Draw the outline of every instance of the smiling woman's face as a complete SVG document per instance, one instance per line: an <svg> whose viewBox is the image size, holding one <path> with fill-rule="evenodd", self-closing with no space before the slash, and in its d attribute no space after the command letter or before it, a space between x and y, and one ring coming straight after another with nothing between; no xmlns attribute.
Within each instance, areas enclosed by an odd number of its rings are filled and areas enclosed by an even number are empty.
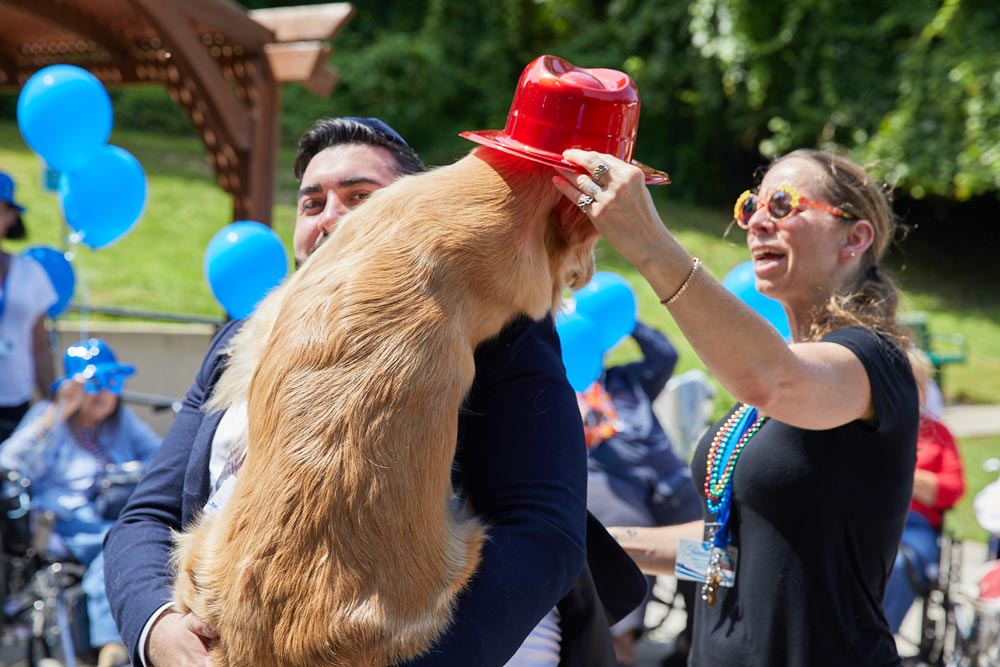
<svg viewBox="0 0 1000 667"><path fill-rule="evenodd" d="M109 390L104 389L94 393L86 393L78 411L78 416L85 422L90 423L99 424L112 415L118 404L119 397Z"/></svg>
<svg viewBox="0 0 1000 667"><path fill-rule="evenodd" d="M839 281L840 251L850 229L843 219L817 208L796 209L786 217L772 222L765 206L757 210L748 221L747 242L752 258L758 291L796 310L803 308L806 313L815 305L826 300ZM766 174L757 193L764 202L782 185L795 186L803 197L823 202L822 179L824 175L819 166L808 160L793 157L778 162Z"/></svg>

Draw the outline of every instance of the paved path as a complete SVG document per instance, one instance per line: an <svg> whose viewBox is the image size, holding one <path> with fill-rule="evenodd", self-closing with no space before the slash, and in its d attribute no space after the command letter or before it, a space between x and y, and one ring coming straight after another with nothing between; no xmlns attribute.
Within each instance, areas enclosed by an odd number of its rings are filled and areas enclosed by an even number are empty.
<svg viewBox="0 0 1000 667"><path fill-rule="evenodd" d="M1000 435L1000 405L954 405L944 407L943 420L956 437L978 437Z"/></svg>

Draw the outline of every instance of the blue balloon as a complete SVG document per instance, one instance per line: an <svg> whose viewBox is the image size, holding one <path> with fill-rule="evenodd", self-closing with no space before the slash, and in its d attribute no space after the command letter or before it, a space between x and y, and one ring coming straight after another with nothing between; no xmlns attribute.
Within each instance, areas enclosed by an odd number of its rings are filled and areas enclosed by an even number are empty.
<svg viewBox="0 0 1000 667"><path fill-rule="evenodd" d="M55 170L63 172L75 170L107 142L111 134L113 120L112 103L106 90L99 80L86 70L70 65L61 64L43 68L30 77L20 92L17 103L17 120L20 131L27 144Z"/></svg>
<svg viewBox="0 0 1000 667"><path fill-rule="evenodd" d="M266 294L284 279L288 271L288 262L284 247L275 232L261 223L253 221L238 221L225 226L209 241L204 258L204 270L207 281L215 298L231 317L238 319L248 317Z"/></svg>
<svg viewBox="0 0 1000 667"><path fill-rule="evenodd" d="M50 247L36 246L25 250L23 254L33 259L43 267L57 295L57 300L47 311L48 317L55 318L64 311L73 297L76 281L74 269L66 257L65 253Z"/></svg>
<svg viewBox="0 0 1000 667"><path fill-rule="evenodd" d="M575 391L580 392L585 391L592 383L598 379L603 369L603 350L600 345L597 325L584 315L573 313L559 313L556 318L556 329L560 339L562 359L566 370L568 380Z"/></svg>
<svg viewBox="0 0 1000 667"><path fill-rule="evenodd" d="M106 145L97 150L79 169L61 175L58 189L60 202L67 224L82 235L81 241L92 248L102 248L121 238L137 223L143 212L147 195L146 175L140 163L127 151L116 146Z"/></svg>
<svg viewBox="0 0 1000 667"><path fill-rule="evenodd" d="M587 317L597 325L599 340L602 352L606 352L630 335L635 329L637 317L637 303L633 289L626 279L617 274L609 272L596 272L588 284L575 293L576 312Z"/></svg>
<svg viewBox="0 0 1000 667"><path fill-rule="evenodd" d="M753 268L753 262L749 260L738 265L727 274L722 283L726 288L776 328L783 338L790 340L790 328L786 313L779 302L762 294L756 289Z"/></svg>

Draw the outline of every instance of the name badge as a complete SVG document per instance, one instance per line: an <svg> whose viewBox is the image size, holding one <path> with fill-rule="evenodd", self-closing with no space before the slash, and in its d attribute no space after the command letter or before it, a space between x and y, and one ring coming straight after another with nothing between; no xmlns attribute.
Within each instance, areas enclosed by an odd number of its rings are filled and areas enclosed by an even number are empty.
<svg viewBox="0 0 1000 667"><path fill-rule="evenodd" d="M711 542L686 539L681 538L675 565L675 576L679 579L705 583L713 549ZM721 578L719 585L733 588L735 581L738 551L736 547L730 546L724 551L720 551L721 557L719 563L721 570Z"/></svg>

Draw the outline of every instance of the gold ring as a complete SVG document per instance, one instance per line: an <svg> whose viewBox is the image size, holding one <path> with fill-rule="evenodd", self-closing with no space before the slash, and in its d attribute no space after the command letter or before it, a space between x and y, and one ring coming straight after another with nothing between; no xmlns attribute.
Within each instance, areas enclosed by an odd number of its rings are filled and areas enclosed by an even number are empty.
<svg viewBox="0 0 1000 667"><path fill-rule="evenodd" d="M578 207L582 210L594 203L594 199L591 195L583 194L578 198Z"/></svg>
<svg viewBox="0 0 1000 667"><path fill-rule="evenodd" d="M596 167L592 173L594 180L598 180L602 178L611 168L605 163L601 163Z"/></svg>

